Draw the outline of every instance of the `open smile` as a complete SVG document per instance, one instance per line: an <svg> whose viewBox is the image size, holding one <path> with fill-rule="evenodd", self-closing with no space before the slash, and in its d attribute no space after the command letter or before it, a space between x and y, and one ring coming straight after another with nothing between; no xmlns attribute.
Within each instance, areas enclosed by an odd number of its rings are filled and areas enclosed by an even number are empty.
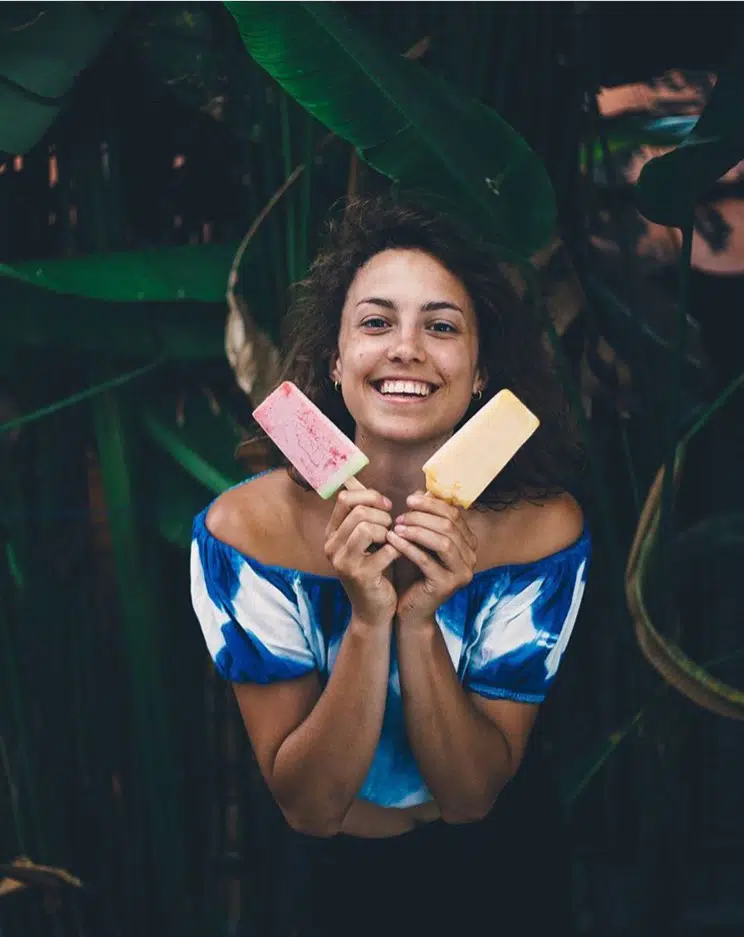
<svg viewBox="0 0 744 937"><path fill-rule="evenodd" d="M438 385L423 381L404 379L385 379L371 382L371 385L380 396L392 402L422 402L432 397L438 389Z"/></svg>

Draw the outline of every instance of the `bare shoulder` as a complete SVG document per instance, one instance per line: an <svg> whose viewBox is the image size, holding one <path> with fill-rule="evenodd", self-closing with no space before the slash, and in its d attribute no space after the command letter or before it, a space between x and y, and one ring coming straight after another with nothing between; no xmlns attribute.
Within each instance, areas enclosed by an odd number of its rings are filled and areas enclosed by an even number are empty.
<svg viewBox="0 0 744 937"><path fill-rule="evenodd" d="M580 538L584 528L584 514L578 502L568 492L535 503L525 501L503 511L480 512L479 521L478 541L483 544L479 567L486 568L499 565L534 562L559 552L574 544Z"/></svg>
<svg viewBox="0 0 744 937"><path fill-rule="evenodd" d="M540 558L554 554L574 544L581 536L584 526L583 512L577 501L569 494L563 494L538 504L530 504L526 516L526 528L530 535L536 552L540 554Z"/></svg>
<svg viewBox="0 0 744 937"><path fill-rule="evenodd" d="M220 495L209 509L206 519L206 527L214 537L264 564L282 566L322 573L327 573L327 561L316 545L328 519L323 516L324 502L318 507L319 499L305 492L291 480L284 469L278 469L247 482Z"/></svg>
<svg viewBox="0 0 744 937"><path fill-rule="evenodd" d="M217 539L243 552L260 559L259 555L274 541L288 535L291 527L291 512L289 508L287 487L288 479L285 472L279 470L254 478L220 495L210 507L205 522L208 530Z"/></svg>

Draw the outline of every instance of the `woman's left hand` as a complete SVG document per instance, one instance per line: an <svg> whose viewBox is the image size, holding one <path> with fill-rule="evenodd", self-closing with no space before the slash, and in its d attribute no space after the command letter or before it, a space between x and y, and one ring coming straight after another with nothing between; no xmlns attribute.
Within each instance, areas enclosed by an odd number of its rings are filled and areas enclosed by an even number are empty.
<svg viewBox="0 0 744 937"><path fill-rule="evenodd" d="M388 542L420 569L424 578L412 584L398 599L397 613L399 621L405 623L425 622L432 619L436 610L459 589L472 581L476 560L477 541L465 519L463 510L425 492L416 492L407 498L408 511L395 519L394 527L387 534Z"/></svg>

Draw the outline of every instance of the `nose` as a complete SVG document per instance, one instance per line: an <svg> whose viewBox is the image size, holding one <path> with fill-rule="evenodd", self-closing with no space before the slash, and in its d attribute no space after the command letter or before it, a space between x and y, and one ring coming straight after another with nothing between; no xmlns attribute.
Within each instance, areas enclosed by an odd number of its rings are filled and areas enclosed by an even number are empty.
<svg viewBox="0 0 744 937"><path fill-rule="evenodd" d="M388 360L403 362L423 362L426 358L426 353L423 342L423 335L420 329L412 327L410 328L402 328L392 333L392 339L388 351Z"/></svg>

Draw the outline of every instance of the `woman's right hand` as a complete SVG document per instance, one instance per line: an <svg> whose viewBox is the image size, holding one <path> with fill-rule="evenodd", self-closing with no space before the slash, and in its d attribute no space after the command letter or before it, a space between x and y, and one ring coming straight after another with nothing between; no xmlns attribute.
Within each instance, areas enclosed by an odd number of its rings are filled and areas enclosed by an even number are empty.
<svg viewBox="0 0 744 937"><path fill-rule="evenodd" d="M393 619L397 605L397 596L393 584L385 575L386 569L401 555L392 545L386 542L388 530L392 527L391 503L378 492L370 489L340 491L326 531L325 555L332 565L350 600L353 613L358 620L370 625L387 624ZM371 551L376 544L380 548Z"/></svg>

